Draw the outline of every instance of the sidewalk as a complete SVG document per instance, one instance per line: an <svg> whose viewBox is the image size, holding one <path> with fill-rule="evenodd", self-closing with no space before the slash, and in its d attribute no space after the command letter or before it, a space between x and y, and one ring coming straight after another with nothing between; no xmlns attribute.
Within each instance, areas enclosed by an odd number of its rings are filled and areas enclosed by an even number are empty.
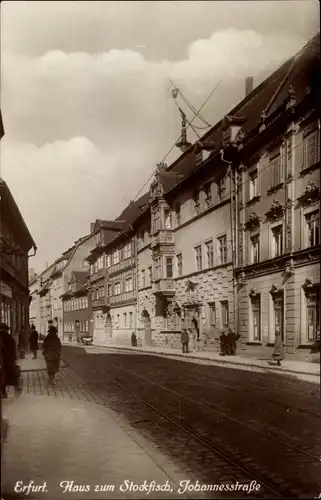
<svg viewBox="0 0 321 500"><path fill-rule="evenodd" d="M9 397L4 404L4 417L9 419L8 440L4 447L2 461L2 496L4 500L11 498L45 499L140 498L177 498L178 482L188 478L168 462L169 461L132 429L117 421L113 413L104 407L83 401L53 398L46 396L23 396L16 401ZM148 484L167 485L167 492L147 494L143 491L126 491L126 481L142 486L145 480ZM39 486L38 491L31 489L22 493L22 485L29 486Z"/></svg>
<svg viewBox="0 0 321 500"><path fill-rule="evenodd" d="M43 353L38 353L38 355L37 359L33 359L33 355L31 353L27 353L25 358L23 359L19 359L17 360L17 364L19 365L22 372L28 371L41 370L46 370L46 363L42 354ZM61 361L61 367L65 366L63 361Z"/></svg>
<svg viewBox="0 0 321 500"><path fill-rule="evenodd" d="M163 357L168 357L179 360L189 362L209 364L231 368L245 370L267 372L272 372L280 374L291 375L301 379L320 384L320 363L316 363L301 361L284 360L279 368L271 359L261 359L239 356L241 355L222 357L219 353L210 351L194 351L187 354L181 353L178 349L162 347L140 347L122 346L113 344L109 344L105 347L91 346L83 346L87 353L104 352L108 349L116 351L117 350L128 352L139 352L148 355L155 355Z"/></svg>

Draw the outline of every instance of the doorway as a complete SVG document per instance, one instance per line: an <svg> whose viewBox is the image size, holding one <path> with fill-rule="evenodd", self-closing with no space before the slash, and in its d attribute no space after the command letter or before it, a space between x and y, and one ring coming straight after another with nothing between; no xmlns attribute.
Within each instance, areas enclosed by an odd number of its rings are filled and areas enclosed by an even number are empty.
<svg viewBox="0 0 321 500"><path fill-rule="evenodd" d="M274 329L275 333L279 332L281 336L282 341L284 342L284 304L283 293L281 292L273 295L274 318Z"/></svg>
<svg viewBox="0 0 321 500"><path fill-rule="evenodd" d="M106 338L111 340L113 332L112 319L110 313L107 313L106 318L105 324L105 328Z"/></svg>

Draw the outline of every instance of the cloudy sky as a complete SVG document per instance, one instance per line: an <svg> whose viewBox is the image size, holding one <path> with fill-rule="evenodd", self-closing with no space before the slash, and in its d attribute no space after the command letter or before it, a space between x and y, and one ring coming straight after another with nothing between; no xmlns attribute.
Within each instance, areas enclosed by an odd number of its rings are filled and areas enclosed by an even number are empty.
<svg viewBox="0 0 321 500"><path fill-rule="evenodd" d="M180 119L169 89L169 78L179 87L195 107L199 108L217 83L221 83L202 112L209 123L214 124L244 96L244 77L254 75L256 84L297 51L318 31L319 9L317 0L236 2L169 1L115 2L75 1L47 2L3 0L1 4L1 104L6 135L1 142L1 175L8 183L39 249L31 264L38 271L56 258L78 238L88 233L90 222L97 218L110 219L117 216L125 204L135 197L142 186L179 136ZM167 160L172 161L178 154L177 149ZM190 131L190 141L197 137Z"/></svg>

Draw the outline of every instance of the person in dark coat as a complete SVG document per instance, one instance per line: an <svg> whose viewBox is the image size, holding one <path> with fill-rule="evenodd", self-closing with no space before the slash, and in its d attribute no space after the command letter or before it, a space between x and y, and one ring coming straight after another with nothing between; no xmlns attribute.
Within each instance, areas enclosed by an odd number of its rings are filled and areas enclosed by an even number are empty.
<svg viewBox="0 0 321 500"><path fill-rule="evenodd" d="M181 334L182 351L183 353L187 353L189 352L188 348L189 344L189 338L188 331L185 329L184 329Z"/></svg>
<svg viewBox="0 0 321 500"><path fill-rule="evenodd" d="M9 327L4 323L0 323L0 332L1 354L1 397L7 398L7 387L12 386L18 389L19 387L19 369L16 363L16 345L14 339L9 332Z"/></svg>
<svg viewBox="0 0 321 500"><path fill-rule="evenodd" d="M273 351L272 357L277 361L277 365L281 367L281 362L284 358L284 347L280 332L278 330L275 334L274 350Z"/></svg>
<svg viewBox="0 0 321 500"><path fill-rule="evenodd" d="M137 337L135 333L133 332L132 331L131 338L131 345L136 347L137 345Z"/></svg>
<svg viewBox="0 0 321 500"><path fill-rule="evenodd" d="M49 379L49 384L54 385L55 383L55 374L59 371L61 354L61 342L57 334L57 328L54 326L50 326L47 335L44 340L43 345L43 352L47 367L47 371Z"/></svg>
<svg viewBox="0 0 321 500"><path fill-rule="evenodd" d="M221 335L220 336L220 355L223 356L228 355L228 340L227 336L224 331L223 331Z"/></svg>
<svg viewBox="0 0 321 500"><path fill-rule="evenodd" d="M227 354L230 355L235 355L236 353L237 340L240 338L240 335L234 334L236 333L231 330L229 330L227 336Z"/></svg>
<svg viewBox="0 0 321 500"><path fill-rule="evenodd" d="M37 351L39 350L38 341L38 333L34 325L32 325L31 328L31 332L29 338L29 343L30 349L33 354L33 359L36 359L37 357Z"/></svg>

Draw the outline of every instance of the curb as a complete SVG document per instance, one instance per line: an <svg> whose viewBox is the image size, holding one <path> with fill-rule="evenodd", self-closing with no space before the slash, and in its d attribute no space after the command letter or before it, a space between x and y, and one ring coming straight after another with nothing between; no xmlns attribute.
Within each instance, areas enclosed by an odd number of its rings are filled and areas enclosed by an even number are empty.
<svg viewBox="0 0 321 500"><path fill-rule="evenodd" d="M190 355L183 359L193 359L198 360L211 361L223 365L232 365L233 369L239 366L243 367L258 368L266 371L273 372L283 373L287 373L295 375L305 375L320 378L320 374L303 371L297 371L286 368L278 368L277 366L272 368L268 366L264 366L256 364L240 363L218 359L214 359L209 357L199 357L194 355ZM155 351L130 348L121 346L86 346L89 347L94 347L117 350L124 350L130 352L138 352L150 354L157 356L158 355L169 357L177 357L184 358L180 353L175 353L155 352Z"/></svg>

